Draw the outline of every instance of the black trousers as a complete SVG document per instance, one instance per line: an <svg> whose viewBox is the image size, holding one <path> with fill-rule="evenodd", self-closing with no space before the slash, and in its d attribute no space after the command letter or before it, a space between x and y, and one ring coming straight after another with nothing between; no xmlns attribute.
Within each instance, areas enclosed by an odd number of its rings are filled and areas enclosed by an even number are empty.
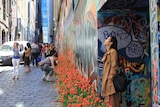
<svg viewBox="0 0 160 107"><path fill-rule="evenodd" d="M31 56L32 64L33 66L35 61L37 66L38 64L38 53L32 53Z"/></svg>

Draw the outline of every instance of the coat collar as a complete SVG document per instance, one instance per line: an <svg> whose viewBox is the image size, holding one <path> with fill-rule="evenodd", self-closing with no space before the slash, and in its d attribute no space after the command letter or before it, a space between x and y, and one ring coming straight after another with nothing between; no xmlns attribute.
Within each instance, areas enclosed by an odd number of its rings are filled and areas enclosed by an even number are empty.
<svg viewBox="0 0 160 107"><path fill-rule="evenodd" d="M110 50L105 53L108 55L110 55L112 50L111 48Z"/></svg>

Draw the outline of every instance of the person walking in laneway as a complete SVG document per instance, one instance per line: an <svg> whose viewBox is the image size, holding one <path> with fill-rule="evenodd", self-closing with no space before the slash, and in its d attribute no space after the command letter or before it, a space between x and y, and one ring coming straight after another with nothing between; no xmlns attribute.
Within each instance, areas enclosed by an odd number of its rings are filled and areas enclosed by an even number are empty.
<svg viewBox="0 0 160 107"><path fill-rule="evenodd" d="M18 78L19 74L19 69L20 57L18 45L20 45L16 42L14 42L13 51L12 63L14 70L13 68L13 72L14 74L13 79L17 80L19 77Z"/></svg>
<svg viewBox="0 0 160 107"><path fill-rule="evenodd" d="M34 65L34 61L36 61L36 65L38 66L38 59L39 51L40 53L39 47L36 41L33 41L35 42L31 44L31 57L33 67Z"/></svg>
<svg viewBox="0 0 160 107"><path fill-rule="evenodd" d="M117 75L117 73L119 66L118 61L119 63L118 59L117 46L117 41L115 37L110 37L112 36L108 37L104 42L105 47L106 45L106 50L107 50L102 59L102 61L104 64L102 79L102 89L101 94L105 99L105 101L109 102L109 104L113 107L120 107L119 98L119 94L120 93L116 92L113 82L113 77Z"/></svg>
<svg viewBox="0 0 160 107"><path fill-rule="evenodd" d="M30 61L31 51L31 47L30 43L27 43L27 47L25 47L25 52L24 61L24 65L28 65L26 66L28 67L26 72L30 72L31 71L30 66Z"/></svg>

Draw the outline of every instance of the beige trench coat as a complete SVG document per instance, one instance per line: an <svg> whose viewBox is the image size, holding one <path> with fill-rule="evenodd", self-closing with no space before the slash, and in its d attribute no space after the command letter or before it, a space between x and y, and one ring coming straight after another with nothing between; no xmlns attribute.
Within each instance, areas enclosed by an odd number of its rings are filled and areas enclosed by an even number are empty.
<svg viewBox="0 0 160 107"><path fill-rule="evenodd" d="M111 95L115 94L116 93L113 82L112 81L113 77L117 75L118 65L118 55L116 50L114 49L110 49L109 51L105 53L102 59L102 60L104 64L102 75L102 86L101 95L105 97Z"/></svg>

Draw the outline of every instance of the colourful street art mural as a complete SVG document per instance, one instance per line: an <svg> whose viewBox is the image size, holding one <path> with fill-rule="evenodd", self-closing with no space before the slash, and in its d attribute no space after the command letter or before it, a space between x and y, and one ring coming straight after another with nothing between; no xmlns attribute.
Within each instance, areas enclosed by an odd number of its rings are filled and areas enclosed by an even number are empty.
<svg viewBox="0 0 160 107"><path fill-rule="evenodd" d="M151 104L151 94L150 89L151 83L150 85L151 79L150 63L149 36L149 23L148 14L146 13L127 13L123 12L123 14L122 14L118 12L99 12L98 15L98 73L101 80L103 65L101 61L101 59L106 50L104 45L103 44L104 40L109 36L114 36L117 38L118 44L118 50L120 62L120 66L123 67L124 70L127 76L128 82L128 84L126 92L122 93L121 96L121 105L124 106L130 106L139 107L140 105L144 105L144 107L149 107ZM99 83L99 87L101 87L101 83Z"/></svg>
<svg viewBox="0 0 160 107"><path fill-rule="evenodd" d="M59 41L57 42L56 43L57 47L59 47L61 54L63 54L69 62L70 63L74 63L77 68L80 72L83 75L88 79L89 83L97 83L97 50L98 46L97 41L98 37L97 30L97 19L96 4L95 0L85 0L81 1L77 0L73 1L74 0L64 0L62 3L60 15L61 15L59 25L60 26L59 30L59 34L57 34L56 41Z"/></svg>
<svg viewBox="0 0 160 107"><path fill-rule="evenodd" d="M158 54L157 21L157 0L150 0L149 3L145 0L146 1L138 0L126 1L123 3L119 0L114 1L112 0L63 0L60 7L59 15L60 15L58 23L59 27L58 32L56 36L56 46L59 50L61 54L65 56L69 63L74 63L77 68L83 76L84 76L88 79L89 83L96 83L98 88L96 89L99 94L101 90L101 81L103 65L101 59L103 55L106 50L103 44L105 38L109 36L115 36L118 41L118 51L121 65L125 71L128 79L128 85L127 90L123 93L121 93L121 103L122 107L128 106L133 107L152 107L150 106L158 107L159 100L158 96L158 92L160 89L158 86L158 81L159 75L158 68ZM102 8L107 10L107 15L105 11L96 13L100 10L102 4L107 5ZM111 8L115 6L114 11L118 10L118 12L110 12ZM130 9L135 9L136 5L137 10L130 13ZM124 11L126 6L129 10ZM118 7L121 6L123 11ZM148 8L148 3L149 5L149 11Z"/></svg>

